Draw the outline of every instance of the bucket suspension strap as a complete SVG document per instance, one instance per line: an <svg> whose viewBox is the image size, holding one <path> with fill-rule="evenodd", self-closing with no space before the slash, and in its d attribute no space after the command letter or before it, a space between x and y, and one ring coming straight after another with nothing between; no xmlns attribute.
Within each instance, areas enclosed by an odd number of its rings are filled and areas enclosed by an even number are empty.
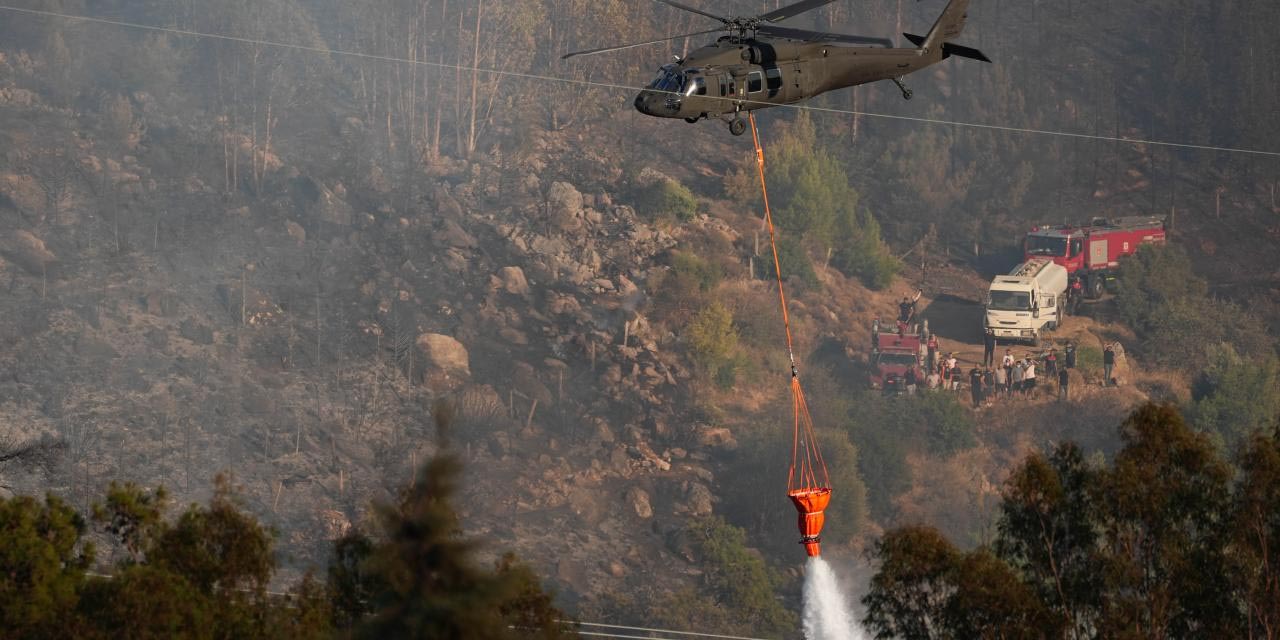
<svg viewBox="0 0 1280 640"><path fill-rule="evenodd" d="M778 290L786 338L786 343L790 364L792 378L798 378L798 371L794 354L793 344L779 258L776 243L775 232L768 197L764 169L764 156L753 112L748 112L748 119L750 123L762 193L765 212L765 219L769 234L770 245L775 266L775 275L777 279Z"/></svg>

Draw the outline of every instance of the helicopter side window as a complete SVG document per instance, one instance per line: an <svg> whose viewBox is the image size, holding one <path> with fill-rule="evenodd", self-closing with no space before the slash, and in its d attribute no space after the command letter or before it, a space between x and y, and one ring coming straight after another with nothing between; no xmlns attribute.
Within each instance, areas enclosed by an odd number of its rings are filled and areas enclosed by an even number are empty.
<svg viewBox="0 0 1280 640"><path fill-rule="evenodd" d="M690 79L693 81L687 83L685 94L690 96L695 95L706 95L707 93L706 83L703 77L697 77Z"/></svg>
<svg viewBox="0 0 1280 640"><path fill-rule="evenodd" d="M762 74L757 71L753 71L748 76L748 93L757 93L763 90L763 81Z"/></svg>
<svg viewBox="0 0 1280 640"><path fill-rule="evenodd" d="M781 70L775 67L775 68L766 69L765 75L766 77L766 86L770 93L775 93L781 89L782 85Z"/></svg>

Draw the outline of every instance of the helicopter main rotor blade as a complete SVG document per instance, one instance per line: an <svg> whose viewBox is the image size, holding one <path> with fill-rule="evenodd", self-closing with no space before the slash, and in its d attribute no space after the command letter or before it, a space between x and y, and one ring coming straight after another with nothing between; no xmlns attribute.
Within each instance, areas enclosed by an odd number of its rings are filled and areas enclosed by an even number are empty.
<svg viewBox="0 0 1280 640"><path fill-rule="evenodd" d="M763 35L787 38L811 42L823 42L878 45L887 48L893 48L893 42L888 38L819 32L768 25L763 25L757 28L757 33Z"/></svg>
<svg viewBox="0 0 1280 640"><path fill-rule="evenodd" d="M795 16L801 13L809 11L834 2L836 0L801 0L793 4L759 15L759 19L769 22L778 22Z"/></svg>
<svg viewBox="0 0 1280 640"><path fill-rule="evenodd" d="M723 17L701 10L676 2L673 0L656 0L656 1L687 11L708 17L722 22L723 23L728 24L732 21L727 18Z"/></svg>
<svg viewBox="0 0 1280 640"><path fill-rule="evenodd" d="M575 56L588 55L631 48L670 41L693 36L715 33L723 31L723 27L707 30L667 37L647 41L628 44L573 52L563 55L560 59L567 59Z"/></svg>

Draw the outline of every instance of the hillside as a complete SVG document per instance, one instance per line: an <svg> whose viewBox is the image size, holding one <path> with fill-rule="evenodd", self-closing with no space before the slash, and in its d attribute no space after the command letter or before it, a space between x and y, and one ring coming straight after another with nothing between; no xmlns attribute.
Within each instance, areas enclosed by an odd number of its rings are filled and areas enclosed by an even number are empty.
<svg viewBox="0 0 1280 640"><path fill-rule="evenodd" d="M747 138L730 138L721 125L661 121L637 115L626 92L467 71L471 67L636 85L646 83L659 50L568 64L552 60L587 41L655 37L690 20L674 10L617 3L406 3L272 2L173 7L165 3L28 3L24 6L252 39L240 42L26 14L5 14L0 37L0 363L0 427L9 443L57 437L66 451L48 470L0 467L11 493L57 492L83 511L113 478L169 488L180 504L209 498L217 472L230 472L249 510L276 529L293 576L327 562L328 540L371 521L371 503L388 500L442 446L461 451L468 475L459 503L465 531L482 538L491 557L513 549L555 586L570 609L646 620L644 608L700 583L704 568L685 529L698 517L722 515L775 570L795 567L794 517L783 495L790 431L784 341ZM1002 482L1025 452L1069 438L1101 456L1118 449L1114 428L1143 399L1191 402L1199 371L1166 363L1123 292L1090 305L1055 336L1097 349L1115 339L1130 346L1122 388L1103 390L1091 368L1069 404L1043 394L971 411L958 396L912 404L864 392L871 319L892 316L903 292L923 287L922 314L965 363L980 360L979 312L986 279L1018 259L1015 242L1030 223L1133 213L1169 214L1173 238L1210 294L1241 303L1270 326L1248 343L1225 337L1243 355L1273 356L1280 297L1274 157L1112 143L787 109L761 115L770 166L822 166L822 206L790 208L804 181L776 180L797 357L842 491L826 541L833 556L853 560L882 530L907 522L932 522L962 546L988 541ZM1216 38L1247 39L1250 61L1280 52L1259 30L1280 17L1274 4L1186 2L1116 8L1099 2L974 6L965 39L998 60L992 67L955 59L910 79L917 98L904 104L891 85L824 95L814 106L1208 145L1280 151L1274 64L1229 64ZM938 3L835 4L814 24L871 33L928 27ZM732 344L703 344L695 327L715 306L727 310ZM457 414L451 433L436 433L431 413L443 401ZM820 208L831 216L805 227L798 219ZM345 56L337 51L370 51L394 61Z"/></svg>

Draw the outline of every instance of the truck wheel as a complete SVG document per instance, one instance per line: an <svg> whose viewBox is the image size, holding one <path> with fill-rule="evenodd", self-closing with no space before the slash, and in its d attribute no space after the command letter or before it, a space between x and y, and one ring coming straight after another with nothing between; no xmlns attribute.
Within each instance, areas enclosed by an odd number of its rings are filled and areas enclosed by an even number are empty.
<svg viewBox="0 0 1280 640"><path fill-rule="evenodd" d="M1091 298L1096 300L1101 298L1105 292L1104 280L1101 274L1096 274L1098 275L1091 276L1089 282L1089 293Z"/></svg>

